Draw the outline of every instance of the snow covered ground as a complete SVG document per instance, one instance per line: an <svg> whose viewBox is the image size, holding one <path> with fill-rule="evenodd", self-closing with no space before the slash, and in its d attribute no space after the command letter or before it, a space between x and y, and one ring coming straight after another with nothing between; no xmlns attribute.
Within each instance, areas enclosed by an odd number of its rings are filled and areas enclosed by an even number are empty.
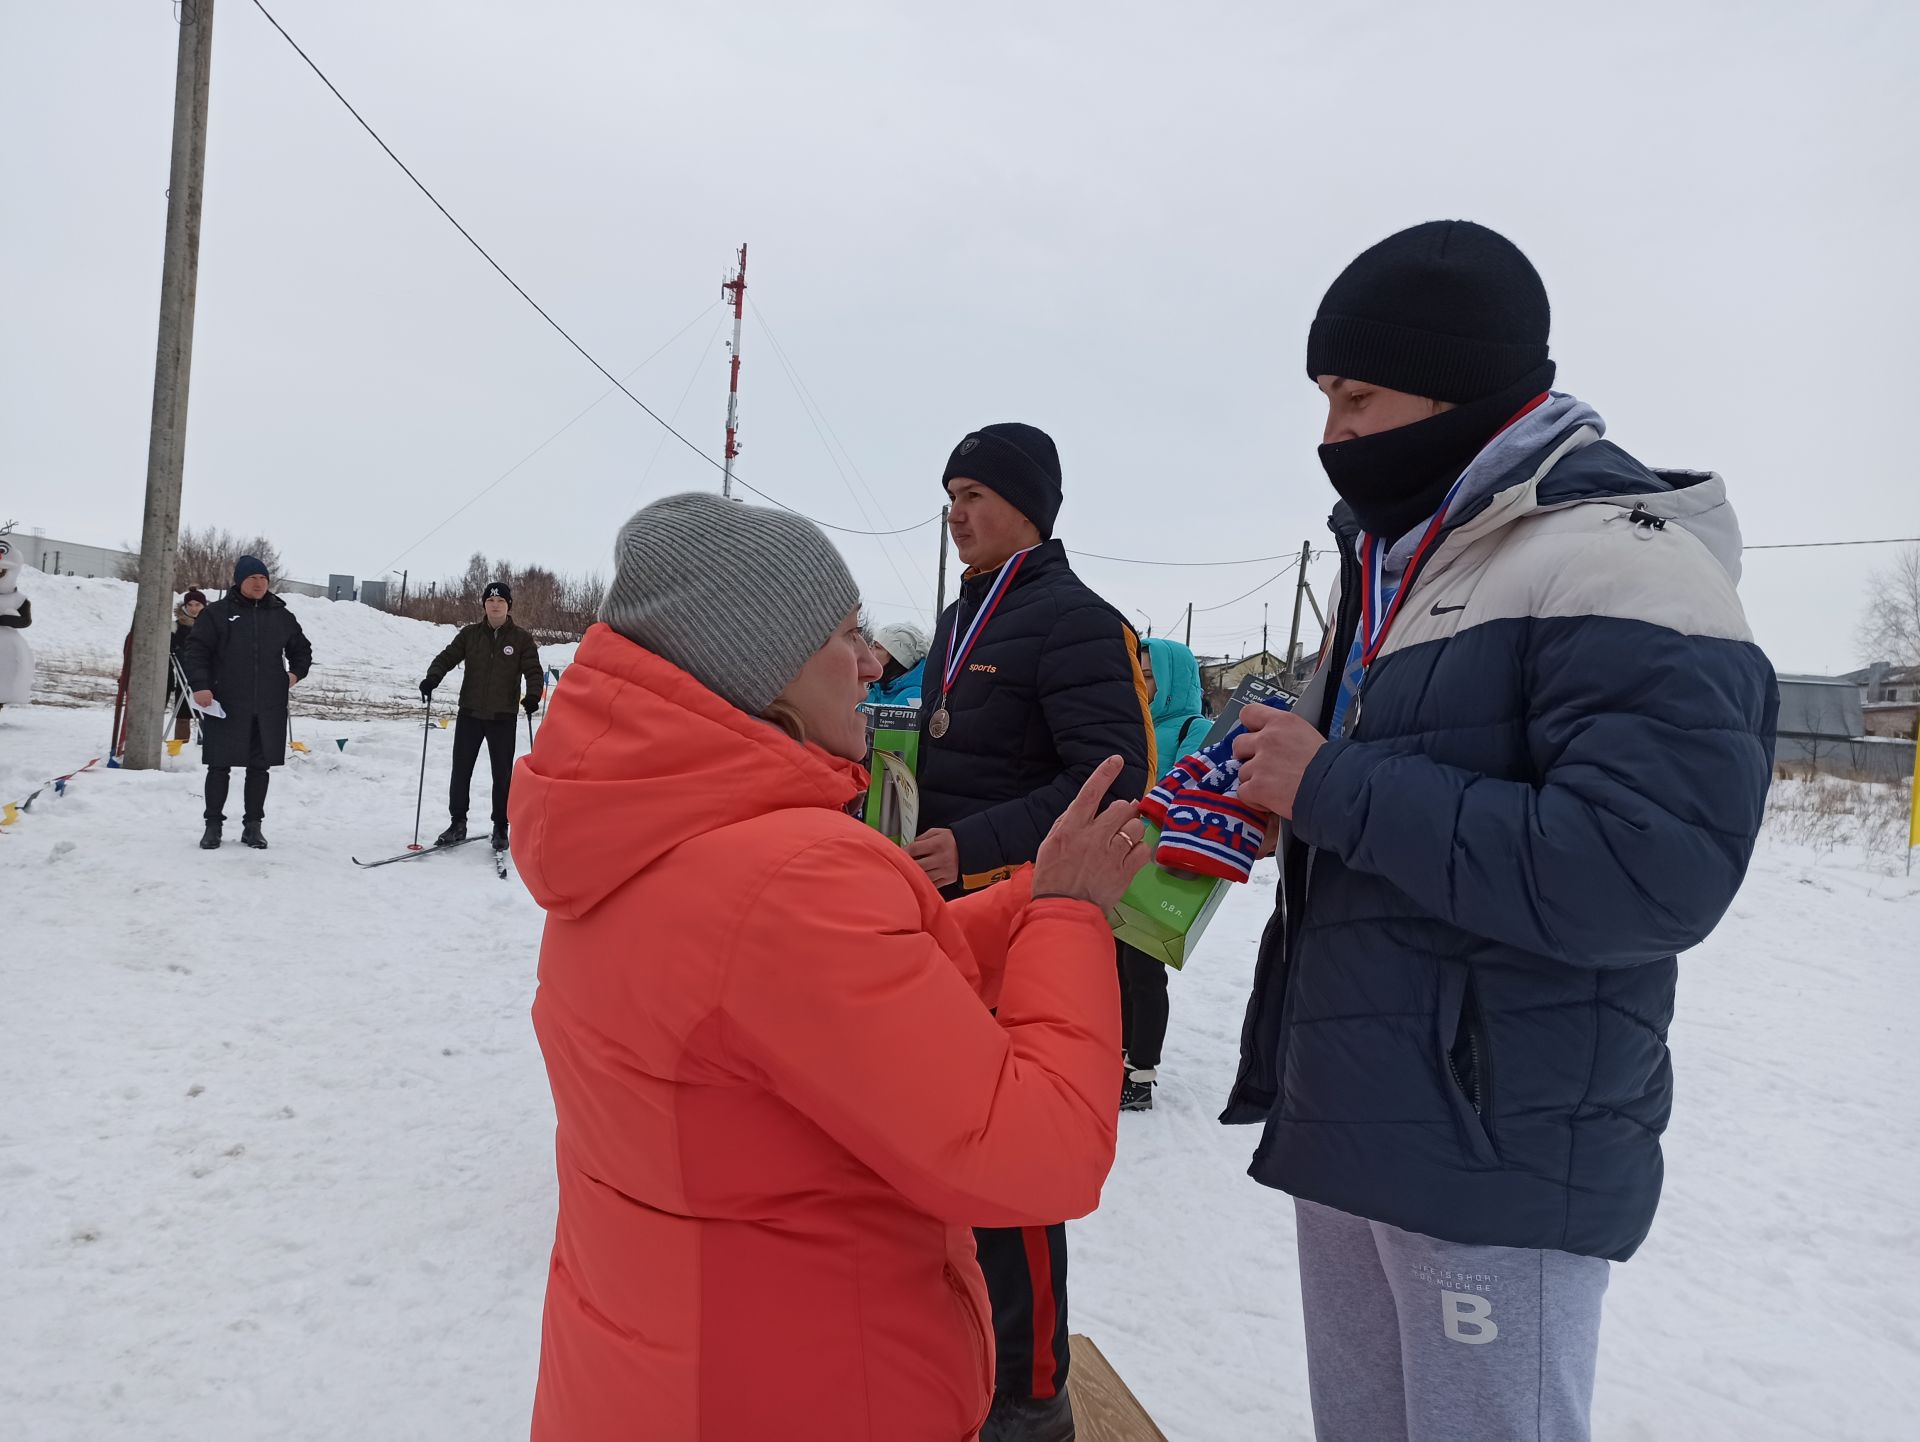
<svg viewBox="0 0 1920 1442"><path fill-rule="evenodd" d="M197 850L200 771L190 752L159 773L89 772L0 834L0 1096L0 1436L25 1439L491 1439L524 1436L537 1362L539 1312L552 1220L551 1106L528 1018L541 916L514 879L496 879L482 846L362 873L346 858L393 851L410 839L421 735L417 722L373 717L300 726L313 751L274 775L265 852ZM1920 885L1899 875L1897 853L1768 837L1741 898L1713 940L1683 963L1667 1197L1648 1246L1613 1274L1595 1429L1602 1439L1893 1439L1913 1436L1920 1393L1920 1120ZM1098 1214L1073 1228L1073 1325L1096 1339L1175 1442L1309 1438L1289 1202L1243 1176L1255 1133L1213 1123L1233 1070L1251 954L1273 886L1270 863L1218 918L1198 958L1174 980L1172 1029L1157 1110L1123 1118L1119 1161ZM401 702L446 631L331 602L296 602L319 657L314 680L350 697ZM0 710L0 802L100 754L108 715L96 702ZM116 661L128 588L33 577L37 644L76 675ZM441 817L451 732L429 732L427 821Z"/></svg>

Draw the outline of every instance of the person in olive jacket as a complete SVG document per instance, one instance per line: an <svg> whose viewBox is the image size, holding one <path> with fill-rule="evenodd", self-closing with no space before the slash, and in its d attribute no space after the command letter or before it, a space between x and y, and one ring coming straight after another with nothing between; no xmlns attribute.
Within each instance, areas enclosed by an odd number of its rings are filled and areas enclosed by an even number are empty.
<svg viewBox="0 0 1920 1442"><path fill-rule="evenodd" d="M217 604L203 608L185 644L183 662L196 705L204 712L217 702L222 714L202 716L202 747L207 770L202 850L219 848L232 766L245 766L242 842L251 848L267 849L261 829L270 770L286 760L290 690L311 671L313 650L297 619L281 597L271 593L267 567L250 554L236 561L233 586Z"/></svg>
<svg viewBox="0 0 1920 1442"><path fill-rule="evenodd" d="M487 746L492 772L492 848L503 851L508 845L507 805L514 757L516 708L523 708L530 717L541 705L544 675L533 636L510 620L511 590L505 582L495 581L483 590L484 620L466 625L434 660L419 688L427 699L450 670L465 663L455 730L453 767L450 790L450 825L435 839L438 846L466 841L466 823L472 775L483 739Z"/></svg>

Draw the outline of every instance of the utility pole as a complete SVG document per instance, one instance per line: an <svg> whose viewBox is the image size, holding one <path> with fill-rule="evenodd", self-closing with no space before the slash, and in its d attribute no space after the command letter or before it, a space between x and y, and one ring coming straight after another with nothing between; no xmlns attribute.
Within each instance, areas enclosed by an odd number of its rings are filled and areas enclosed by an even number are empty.
<svg viewBox="0 0 1920 1442"><path fill-rule="evenodd" d="M1262 649L1263 669L1270 658L1268 634L1268 616L1269 604L1263 601Z"/></svg>
<svg viewBox="0 0 1920 1442"><path fill-rule="evenodd" d="M401 600L403 604L406 602L408 594L408 578L411 571L403 569Z"/></svg>
<svg viewBox="0 0 1920 1442"><path fill-rule="evenodd" d="M1298 569L1289 644L1286 659L1288 679L1292 681L1299 642L1302 613L1302 601L1307 587L1307 570L1311 556L1311 541L1303 543Z"/></svg>
<svg viewBox="0 0 1920 1442"><path fill-rule="evenodd" d="M1192 638L1193 604L1190 600L1187 610L1185 633L1185 643L1188 649L1191 650Z"/></svg>
<svg viewBox="0 0 1920 1442"><path fill-rule="evenodd" d="M122 764L131 769L157 769L160 764L172 615L172 586L177 553L203 193L214 0L186 0L180 9L167 217L138 587L133 625L126 734Z"/></svg>
<svg viewBox="0 0 1920 1442"><path fill-rule="evenodd" d="M944 612L949 540L948 521L951 507L943 505L940 520L940 555L939 559L937 601L935 613L935 629L937 630L938 619Z"/></svg>
<svg viewBox="0 0 1920 1442"><path fill-rule="evenodd" d="M737 438L738 417L737 413L738 385L741 362L741 344L746 278L747 245L743 242L738 253L738 269L735 277L722 285L723 297L733 300L734 322L732 339L723 477L723 498L732 499L732 483L733 465L739 449Z"/></svg>

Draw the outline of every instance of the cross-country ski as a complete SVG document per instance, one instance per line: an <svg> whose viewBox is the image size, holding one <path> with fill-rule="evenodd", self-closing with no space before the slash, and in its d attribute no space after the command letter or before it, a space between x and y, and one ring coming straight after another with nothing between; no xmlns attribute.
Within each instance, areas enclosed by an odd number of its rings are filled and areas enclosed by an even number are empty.
<svg viewBox="0 0 1920 1442"><path fill-rule="evenodd" d="M450 843L427 845L369 861L362 861L356 857L351 859L355 865L364 869L370 869L400 862L416 860L437 854L444 853L487 838L477 836Z"/></svg>

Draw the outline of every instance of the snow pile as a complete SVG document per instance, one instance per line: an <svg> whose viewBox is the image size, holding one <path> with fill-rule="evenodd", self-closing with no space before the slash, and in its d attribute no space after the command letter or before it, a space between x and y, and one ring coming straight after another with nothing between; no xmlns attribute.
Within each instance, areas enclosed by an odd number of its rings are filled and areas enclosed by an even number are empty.
<svg viewBox="0 0 1920 1442"><path fill-rule="evenodd" d="M400 617L359 603L288 594L283 598L298 617L314 649L314 671L297 694L295 711L324 718L411 712L419 707L417 686L433 656L448 643L457 628ZM52 576L27 568L20 585L33 602L34 623L27 634L41 663L35 696L64 701L95 701L112 698L133 613L136 586L117 579ZM572 660L573 645L541 646L543 664L561 668Z"/></svg>
<svg viewBox="0 0 1920 1442"><path fill-rule="evenodd" d="M526 1434L554 1209L551 1106L529 1018L542 917L514 878L501 882L479 846L362 873L346 859L394 852L410 838L422 739L417 723L367 718L327 723L312 754L274 773L265 851L197 852L201 774L190 753L159 771L89 773L0 835L9 944L0 950L0 1268L0 1412L8 1439L167 1439L502 1438ZM1821 850L1769 834L1740 899L1711 941L1686 959L1673 1042L1678 1080L1666 1199L1646 1248L1614 1274L1604 1330L1594 1433L1604 1439L1889 1439L1912 1436L1913 1379L1920 1374L1920 1127L1920 990L1912 982L1920 887L1847 849ZM1120 1156L1097 1215L1071 1228L1073 1324L1098 1342L1174 1442L1310 1437L1290 1202L1243 1175L1258 1132L1214 1123L1233 1074L1252 958L1273 897L1271 862L1232 897L1172 992L1172 1021L1156 1111L1122 1117ZM96 755L105 712L37 706L0 711L0 800ZM410 679L437 636L357 607L308 601L321 662L356 645L367 657L342 685L373 693L375 664ZM442 819L451 733L428 731L428 830ZM76 617L113 583L73 584L62 640L87 629ZM475 776L474 815L488 812L486 767Z"/></svg>

